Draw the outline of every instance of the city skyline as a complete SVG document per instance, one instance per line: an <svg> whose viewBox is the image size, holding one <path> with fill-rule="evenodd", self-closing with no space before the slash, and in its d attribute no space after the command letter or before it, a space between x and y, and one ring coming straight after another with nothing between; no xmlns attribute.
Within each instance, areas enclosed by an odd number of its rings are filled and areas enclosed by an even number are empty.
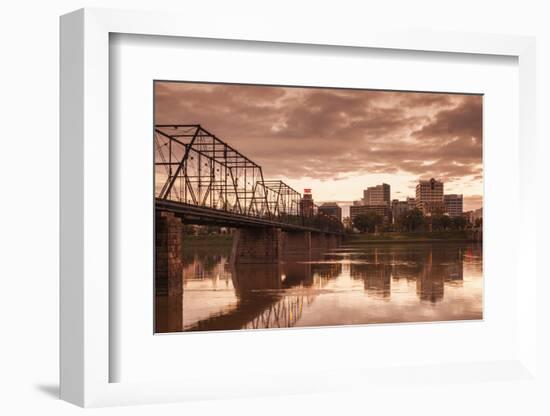
<svg viewBox="0 0 550 416"><path fill-rule="evenodd" d="M281 179L300 192L305 188L311 188L316 203L336 202L342 205L344 217L353 201L360 198L365 188L388 182L392 187L391 198L402 200L415 195L415 187L419 180L433 177L445 181L445 193L464 195L464 211L481 208L483 195L481 96L455 94L262 86L168 82L157 82L155 90L156 123L190 122L200 124L231 144L262 166L266 179Z"/></svg>

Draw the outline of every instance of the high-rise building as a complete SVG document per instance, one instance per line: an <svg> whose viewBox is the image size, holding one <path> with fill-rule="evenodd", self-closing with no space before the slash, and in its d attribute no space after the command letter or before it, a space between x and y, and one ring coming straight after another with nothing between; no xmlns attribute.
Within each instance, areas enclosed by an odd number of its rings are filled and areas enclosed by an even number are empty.
<svg viewBox="0 0 550 416"><path fill-rule="evenodd" d="M332 216L336 218L341 222L342 220L342 209L337 203L331 202L324 202L318 209L319 211L327 215Z"/></svg>
<svg viewBox="0 0 550 416"><path fill-rule="evenodd" d="M364 192L364 201L365 205L382 205L386 204L389 208L391 201L391 193L389 184L384 183L382 184L367 188Z"/></svg>
<svg viewBox="0 0 550 416"><path fill-rule="evenodd" d="M416 187L416 207L420 209L425 215L430 215L438 212L443 213L445 212L444 193L444 183L433 178L432 178L429 180L420 180Z"/></svg>
<svg viewBox="0 0 550 416"><path fill-rule="evenodd" d="M453 194L447 194L449 195L444 195L445 211L450 217L457 217L462 215L463 211L463 195Z"/></svg>
<svg viewBox="0 0 550 416"><path fill-rule="evenodd" d="M303 196L300 201L300 212L302 216L308 217L312 217L314 213L314 203L313 198L311 193L311 189L304 189L304 193Z"/></svg>

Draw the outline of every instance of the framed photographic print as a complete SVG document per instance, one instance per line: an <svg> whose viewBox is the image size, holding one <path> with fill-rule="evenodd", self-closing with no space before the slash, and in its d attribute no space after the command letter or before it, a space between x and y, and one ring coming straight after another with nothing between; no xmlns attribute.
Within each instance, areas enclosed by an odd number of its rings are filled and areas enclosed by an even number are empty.
<svg viewBox="0 0 550 416"><path fill-rule="evenodd" d="M314 23L308 33L292 29L282 31L274 24L242 26L242 33L221 18L207 28L175 14L85 9L61 18L61 398L83 406L96 406L369 389L372 393L391 388L423 388L431 383L507 383L512 388L536 384L535 220L529 209L534 163L534 39L514 36L365 30L331 31ZM518 227L501 227L510 214L520 219Z"/></svg>

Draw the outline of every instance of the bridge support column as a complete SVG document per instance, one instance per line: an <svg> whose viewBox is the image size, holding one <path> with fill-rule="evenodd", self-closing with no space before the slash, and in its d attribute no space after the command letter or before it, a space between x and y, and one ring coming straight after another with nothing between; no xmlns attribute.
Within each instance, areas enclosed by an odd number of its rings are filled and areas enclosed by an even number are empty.
<svg viewBox="0 0 550 416"><path fill-rule="evenodd" d="M320 250L318 249L324 250L328 248L327 241L327 235L324 233L316 232L311 235L311 245L312 249L313 249Z"/></svg>
<svg viewBox="0 0 550 416"><path fill-rule="evenodd" d="M283 238L284 244L284 254L300 253L307 252L311 250L311 231L287 231L283 233L284 239Z"/></svg>
<svg viewBox="0 0 550 416"><path fill-rule="evenodd" d="M236 230L234 236L231 257L231 262L244 264L249 263L272 263L280 261L282 253L283 241L282 231L278 228L243 228Z"/></svg>
<svg viewBox="0 0 550 416"><path fill-rule="evenodd" d="M181 219L177 217L172 213L157 211L155 219L155 243L156 247L155 254L155 285L158 294L162 295L175 296L181 294L183 290L182 277L183 268L182 253L182 233L183 225Z"/></svg>

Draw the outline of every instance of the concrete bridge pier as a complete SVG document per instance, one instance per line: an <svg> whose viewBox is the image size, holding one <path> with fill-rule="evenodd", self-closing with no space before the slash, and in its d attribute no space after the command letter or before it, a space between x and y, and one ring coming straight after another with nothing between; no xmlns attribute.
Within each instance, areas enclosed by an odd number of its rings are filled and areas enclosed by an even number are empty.
<svg viewBox="0 0 550 416"><path fill-rule="evenodd" d="M234 235L230 263L252 264L255 263L274 263L280 261L283 253L283 234L280 228L256 228L251 227L245 228L237 229Z"/></svg>
<svg viewBox="0 0 550 416"><path fill-rule="evenodd" d="M331 236L327 237L322 233L313 233L309 231L283 231L278 228L254 228L245 228L237 229L234 235L231 257L231 262L243 264L252 263L272 263L280 261L284 255L288 255L308 253L315 247L325 249L338 246L336 240Z"/></svg>
<svg viewBox="0 0 550 416"><path fill-rule="evenodd" d="M314 250L326 250L328 247L328 239L331 236L321 232L316 232L312 234L311 239L311 248Z"/></svg>
<svg viewBox="0 0 550 416"><path fill-rule="evenodd" d="M182 294L183 288L182 280L183 264L182 257L183 239L182 234L183 224L181 219L172 213L167 212L157 211L155 217L155 243L156 247L155 254L155 285L157 294L163 295L174 296Z"/></svg>
<svg viewBox="0 0 550 416"><path fill-rule="evenodd" d="M328 250L336 248L340 246L342 238L340 236L333 234L318 232L320 233L313 233L311 237L311 241L312 241L311 245L312 249L317 250Z"/></svg>
<svg viewBox="0 0 550 416"><path fill-rule="evenodd" d="M283 247L284 254L288 254L309 252L311 249L311 231L284 231Z"/></svg>

